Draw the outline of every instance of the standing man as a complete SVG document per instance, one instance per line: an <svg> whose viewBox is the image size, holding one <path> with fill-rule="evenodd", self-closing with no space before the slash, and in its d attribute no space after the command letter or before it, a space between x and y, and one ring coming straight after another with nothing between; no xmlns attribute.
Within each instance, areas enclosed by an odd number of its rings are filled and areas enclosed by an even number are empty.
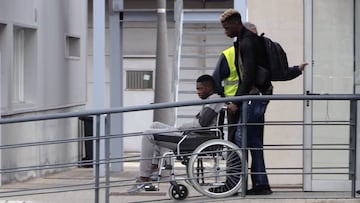
<svg viewBox="0 0 360 203"><path fill-rule="evenodd" d="M213 76L215 80L216 90L220 96L225 97L235 96L236 91L238 86L238 74L236 70L235 61L235 51L234 46L232 46L224 50L223 50L218 60L214 71ZM288 74L286 80L291 80L301 75L308 63L303 62L298 65L293 66L289 68ZM244 22L243 25L245 28L251 31L256 34L258 34L256 25L249 22Z"/></svg>
<svg viewBox="0 0 360 203"><path fill-rule="evenodd" d="M228 9L221 15L220 20L227 36L231 38L236 38L234 45L234 55L231 50L224 51L223 54L227 61L234 61L234 63L226 63L229 67L227 77L221 77L221 72L225 70L216 69L213 75L217 84L217 91L223 92L223 96L236 96L249 95L272 94L272 85L270 80L265 82L260 86L255 86L257 66L266 67L266 56L265 49L258 36L254 33L250 31L243 26L240 13L233 9ZM269 101L249 101L247 109L248 111L248 123L256 123L260 124L247 126L247 143L246 147L263 149L263 132L264 114ZM246 194L251 195L266 195L272 193L268 180L265 169L263 150L250 150L252 158L251 169L251 176L253 188L247 191ZM242 122L240 118L242 102L230 102L228 105L229 114L233 114L233 120L229 122ZM229 133L229 140L236 143L239 147L243 147L241 142L242 138L242 132L241 127L237 127L235 134L233 127ZM210 190L221 192L228 190L232 187L230 181L223 186L216 188ZM219 91L219 81L224 80L224 87L223 91Z"/></svg>

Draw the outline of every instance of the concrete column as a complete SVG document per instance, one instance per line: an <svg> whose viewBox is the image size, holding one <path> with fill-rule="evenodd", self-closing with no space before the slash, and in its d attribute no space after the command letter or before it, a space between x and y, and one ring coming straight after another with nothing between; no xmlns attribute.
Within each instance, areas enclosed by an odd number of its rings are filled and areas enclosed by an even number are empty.
<svg viewBox="0 0 360 203"><path fill-rule="evenodd" d="M93 88L93 109L101 109L105 108L105 97L106 99L105 90L105 72L106 68L105 59L105 0L93 0L93 79L94 83ZM100 136L105 136L105 120L103 116L101 116L100 119ZM100 144L100 159L104 159L104 140L102 140ZM103 176L105 172L105 168L104 165L100 165L100 175ZM97 122L96 117L94 120L94 135L95 137L97 132L95 123ZM94 145L94 153L96 150L95 143Z"/></svg>
<svg viewBox="0 0 360 203"><path fill-rule="evenodd" d="M123 107L123 80L124 82L123 73L123 63L122 34L122 23L120 20L120 13L123 9L123 0L112 0L112 4L110 6L109 27L110 53L110 94L110 107ZM111 121L110 132L111 135L118 135L123 133L123 114L112 114L110 118ZM111 139L110 146L110 156L111 158L123 156L123 138L118 138L116 139ZM112 163L110 171L123 171L123 163Z"/></svg>
<svg viewBox="0 0 360 203"><path fill-rule="evenodd" d="M157 0L158 7L157 12L158 18L157 35L156 60L155 83L155 94L154 103L172 102L171 86L172 88L172 76L171 67L168 63L168 48L167 29L166 6L166 0ZM172 125L174 124L174 114L172 109L159 109L154 111L154 121L157 121Z"/></svg>

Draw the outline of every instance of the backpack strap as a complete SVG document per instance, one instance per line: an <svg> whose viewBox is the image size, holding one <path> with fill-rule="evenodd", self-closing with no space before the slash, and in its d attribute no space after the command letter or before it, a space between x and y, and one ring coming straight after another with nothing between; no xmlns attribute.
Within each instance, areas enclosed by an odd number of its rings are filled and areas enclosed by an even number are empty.
<svg viewBox="0 0 360 203"><path fill-rule="evenodd" d="M244 67L242 61L240 47L240 40L238 40L238 45L237 50L238 50L237 54L238 58L238 65L240 76L241 81L243 81L243 77ZM257 89L255 85L253 85L251 90L250 90L249 94L258 94L259 92L258 87Z"/></svg>

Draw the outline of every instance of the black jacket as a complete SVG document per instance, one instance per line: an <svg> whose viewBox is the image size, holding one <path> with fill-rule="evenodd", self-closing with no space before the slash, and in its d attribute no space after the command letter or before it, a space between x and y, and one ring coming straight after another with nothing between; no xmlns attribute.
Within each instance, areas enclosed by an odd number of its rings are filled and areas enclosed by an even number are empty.
<svg viewBox="0 0 360 203"><path fill-rule="evenodd" d="M224 97L224 89L222 85L222 81L229 77L230 73L230 69L226 59L224 55L222 54L221 53L217 62L216 66L212 75L215 81L215 87L216 91L220 96ZM303 72L299 70L298 66L291 66L293 67L289 67L289 71L286 80L291 80L301 75L302 73Z"/></svg>
<svg viewBox="0 0 360 203"><path fill-rule="evenodd" d="M240 43L240 49L243 66L244 67L243 78L239 81L239 85L236 96L246 95L251 93L250 92L255 85L255 82L257 67L258 66L266 67L267 61L266 52L263 44L259 36L243 27L240 32L241 32L236 42L234 42L235 50L235 65L238 66L238 43ZM256 87L261 91L271 86L271 80L265 83L262 87Z"/></svg>

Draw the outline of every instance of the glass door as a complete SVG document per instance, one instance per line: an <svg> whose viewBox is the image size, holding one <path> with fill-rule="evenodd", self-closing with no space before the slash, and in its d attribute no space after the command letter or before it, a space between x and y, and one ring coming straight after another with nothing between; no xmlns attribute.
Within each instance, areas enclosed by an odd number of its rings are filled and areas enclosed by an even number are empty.
<svg viewBox="0 0 360 203"><path fill-rule="evenodd" d="M305 73L305 90L307 94L354 94L354 0L304 0L305 48L305 60L312 63ZM349 126L340 124L349 120L350 113L348 101L306 101L304 104L304 118L306 123L311 124L304 127L304 147L317 149L304 151L304 191L350 191L351 187L349 179L349 151L344 149L349 148Z"/></svg>

